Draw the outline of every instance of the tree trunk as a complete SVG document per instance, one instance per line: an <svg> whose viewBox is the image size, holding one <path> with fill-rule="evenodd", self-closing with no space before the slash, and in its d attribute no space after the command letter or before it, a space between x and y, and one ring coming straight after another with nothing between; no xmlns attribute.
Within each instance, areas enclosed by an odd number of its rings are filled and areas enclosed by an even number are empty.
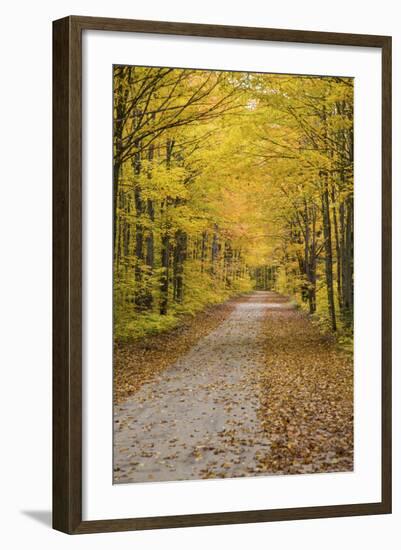
<svg viewBox="0 0 401 550"><path fill-rule="evenodd" d="M344 281L344 304L343 308L344 324L348 327L352 327L353 317L353 201L352 197L348 197L346 201L346 215L345 238Z"/></svg>
<svg viewBox="0 0 401 550"><path fill-rule="evenodd" d="M207 247L208 235L206 231L205 230L202 234L201 254L201 273L205 272L204 271L204 266L206 261Z"/></svg>
<svg viewBox="0 0 401 550"><path fill-rule="evenodd" d="M162 268L160 278L160 300L159 307L161 315L166 315L168 312L169 286L170 280L170 236L169 234L170 226L168 209L170 201L169 197L167 197L161 206L161 218L165 217L162 229L161 238L161 266ZM171 139L167 139L166 144L166 161L167 169L169 169L171 163L173 150L175 141Z"/></svg>
<svg viewBox="0 0 401 550"><path fill-rule="evenodd" d="M160 315L166 315L168 312L168 302L169 280L169 270L170 248L170 241L168 233L163 233L161 240L161 264L162 270L160 278Z"/></svg>
<svg viewBox="0 0 401 550"><path fill-rule="evenodd" d="M113 259L116 259L116 243L117 221L117 208L119 193L119 182L122 166L121 160L122 150L122 142L124 121L126 105L126 102L129 92L128 86L123 92L123 79L125 71L129 82L131 81L131 77L132 67L126 67L124 68L115 68L114 77L114 87L117 91L114 104L115 114L113 129L114 152L113 157ZM118 85L116 86L117 81Z"/></svg>
<svg viewBox="0 0 401 550"><path fill-rule="evenodd" d="M126 206L125 210L126 214L124 222L123 242L124 258L124 262L127 267L128 258L129 254L130 242L131 226L129 220L130 213L131 209L131 202L128 196L124 201L124 206Z"/></svg>
<svg viewBox="0 0 401 550"><path fill-rule="evenodd" d="M317 262L316 253L316 207L314 204L312 207L312 233L311 238L310 261L310 278L309 301L309 309L311 314L316 313L316 260Z"/></svg>
<svg viewBox="0 0 401 550"><path fill-rule="evenodd" d="M146 280L147 278L143 299L144 307L149 310L152 309L153 302L153 298L151 284L154 266L154 239L153 230L155 215L153 201L148 198L146 202L146 211L148 219L148 227L146 228L145 245ZM154 145L151 144L148 151L148 160L150 164L147 172L147 176L149 180L152 178L152 163L154 155Z"/></svg>
<svg viewBox="0 0 401 550"><path fill-rule="evenodd" d="M211 272L213 276L216 276L217 272L216 265L217 265L219 249L218 236L218 227L216 223L214 226L214 230L212 239L211 260Z"/></svg>
<svg viewBox="0 0 401 550"><path fill-rule="evenodd" d="M116 259L116 243L117 221L117 207L119 191L119 181L121 166L120 162L116 159L116 155L113 166L113 258Z"/></svg>
<svg viewBox="0 0 401 550"><path fill-rule="evenodd" d="M334 185L333 183L331 191L331 197L333 205L333 220L335 241L336 259L336 268L337 290L337 296L338 306L341 314L343 309L342 300L342 288L341 265L341 253L339 232L337 215L336 200L336 194Z"/></svg>
<svg viewBox="0 0 401 550"><path fill-rule="evenodd" d="M332 331L337 331L333 284L333 266L332 243L331 225L329 196L328 187L327 174L323 174L323 185L322 202L323 224L324 242L325 254L325 269L327 292L328 306Z"/></svg>
<svg viewBox="0 0 401 550"><path fill-rule="evenodd" d="M182 230L178 230L175 235L175 244L173 266L173 293L175 301L181 303L184 297L184 263L186 258L187 238L186 234Z"/></svg>

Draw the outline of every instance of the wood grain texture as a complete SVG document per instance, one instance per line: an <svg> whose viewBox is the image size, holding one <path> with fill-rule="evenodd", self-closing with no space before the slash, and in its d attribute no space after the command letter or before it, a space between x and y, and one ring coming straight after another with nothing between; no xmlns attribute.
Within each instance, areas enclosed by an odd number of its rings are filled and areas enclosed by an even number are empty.
<svg viewBox="0 0 401 550"><path fill-rule="evenodd" d="M392 420L391 416L392 410L392 291L392 254L391 250L392 244L392 179L392 44L391 37L385 37L382 49L382 501L388 513L391 513L392 505Z"/></svg>
<svg viewBox="0 0 401 550"><path fill-rule="evenodd" d="M391 513L391 38L382 36L330 33L305 31L130 20L72 16L53 22L53 528L71 534L275 521ZM82 248L81 127L81 34L84 29L190 36L274 41L382 48L383 99L382 116L382 208L383 222L382 245L382 501L376 503L220 513L91 521L82 521Z"/></svg>
<svg viewBox="0 0 401 550"><path fill-rule="evenodd" d="M214 513L177 516L168 516L144 518L136 518L109 520L85 521L78 528L75 534L84 534L100 532L107 532L172 528L202 526L281 521L351 516L356 516L388 513L381 503L366 504L296 508L268 510L242 511L236 512Z"/></svg>
<svg viewBox="0 0 401 550"><path fill-rule="evenodd" d="M81 254L81 105L80 34L67 18L54 22L53 43L53 524L54 528L67 532L73 532L81 522L81 448L82 442L81 355L81 324L82 320L81 299Z"/></svg>
<svg viewBox="0 0 401 550"><path fill-rule="evenodd" d="M373 35L351 34L313 31L232 26L170 22L165 22L141 20L134 20L107 18L71 16L71 22L82 29L86 29L125 32L132 32L202 37L259 40L336 45L351 46L382 47L386 37Z"/></svg>

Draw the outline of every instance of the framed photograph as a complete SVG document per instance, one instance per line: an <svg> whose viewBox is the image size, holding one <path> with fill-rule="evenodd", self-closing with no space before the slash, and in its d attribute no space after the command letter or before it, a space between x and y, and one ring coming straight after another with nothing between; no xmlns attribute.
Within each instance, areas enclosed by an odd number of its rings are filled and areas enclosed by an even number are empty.
<svg viewBox="0 0 401 550"><path fill-rule="evenodd" d="M70 16L53 23L53 123L54 241L53 528L71 534L391 513L391 37Z"/></svg>

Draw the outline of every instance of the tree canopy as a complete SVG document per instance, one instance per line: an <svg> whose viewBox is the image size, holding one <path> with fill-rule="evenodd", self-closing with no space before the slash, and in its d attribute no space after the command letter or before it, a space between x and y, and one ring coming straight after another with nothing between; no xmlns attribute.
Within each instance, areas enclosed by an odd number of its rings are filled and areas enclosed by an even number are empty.
<svg viewBox="0 0 401 550"><path fill-rule="evenodd" d="M326 320L332 330L352 330L353 316L353 79L347 78L302 76L127 66L114 66L114 168L113 173L114 207L114 317L116 338L131 338L173 326L182 314L190 314L235 295L255 289L273 289L291 296L310 312Z"/></svg>

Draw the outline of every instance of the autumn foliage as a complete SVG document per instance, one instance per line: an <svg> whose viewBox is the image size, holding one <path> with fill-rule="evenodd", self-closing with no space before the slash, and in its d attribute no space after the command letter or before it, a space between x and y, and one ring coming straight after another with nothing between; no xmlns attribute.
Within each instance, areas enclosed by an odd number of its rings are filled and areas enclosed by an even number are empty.
<svg viewBox="0 0 401 550"><path fill-rule="evenodd" d="M114 66L114 328L116 341L125 341L174 327L183 315L191 314L251 289L275 289L290 296L312 314L317 314L330 330L351 334L353 319L353 80L345 78L279 75L125 66Z"/></svg>
<svg viewBox="0 0 401 550"><path fill-rule="evenodd" d="M230 72L131 66L114 66L113 198L115 482L223 477L273 473L305 473L353 470L353 368L351 359L353 323L353 80L348 78Z"/></svg>

